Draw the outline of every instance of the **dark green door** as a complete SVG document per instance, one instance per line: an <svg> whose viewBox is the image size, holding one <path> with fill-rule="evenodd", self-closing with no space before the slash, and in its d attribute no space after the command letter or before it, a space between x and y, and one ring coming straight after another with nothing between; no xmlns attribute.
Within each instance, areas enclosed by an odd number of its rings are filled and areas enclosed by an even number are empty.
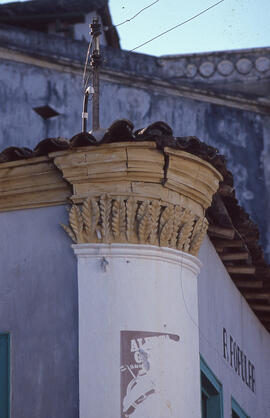
<svg viewBox="0 0 270 418"><path fill-rule="evenodd" d="M9 334L0 334L0 418L8 418L9 416Z"/></svg>

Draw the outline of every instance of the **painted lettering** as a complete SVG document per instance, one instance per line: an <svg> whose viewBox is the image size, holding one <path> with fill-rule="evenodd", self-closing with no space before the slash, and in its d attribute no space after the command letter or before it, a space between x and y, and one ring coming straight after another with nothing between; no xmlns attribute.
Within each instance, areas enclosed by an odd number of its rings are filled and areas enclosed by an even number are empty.
<svg viewBox="0 0 270 418"><path fill-rule="evenodd" d="M233 351L234 357L233 355L234 363L234 369L237 374L238 365L237 352L237 346L235 342L233 344Z"/></svg>
<svg viewBox="0 0 270 418"><path fill-rule="evenodd" d="M139 348L142 348L143 344L143 339L142 338L138 338L137 340Z"/></svg>
<svg viewBox="0 0 270 418"><path fill-rule="evenodd" d="M228 336L227 332L225 328L223 328L223 357L230 365L239 376L241 376L243 382L255 393L255 368L251 361L247 357L243 350L239 347L237 343L230 334L229 341L228 345Z"/></svg>
<svg viewBox="0 0 270 418"><path fill-rule="evenodd" d="M228 354L227 339L227 333L225 328L223 328L223 355L224 359L228 360Z"/></svg>
<svg viewBox="0 0 270 418"><path fill-rule="evenodd" d="M233 358L233 339L230 335L230 364L232 368L233 366L233 362L232 364Z"/></svg>
<svg viewBox="0 0 270 418"><path fill-rule="evenodd" d="M243 382L245 382L244 367L244 354L242 350L241 353L241 373Z"/></svg>
<svg viewBox="0 0 270 418"><path fill-rule="evenodd" d="M240 353L241 351L238 345L237 348L237 367L238 375L240 375L240 363L241 365L240 360Z"/></svg>
<svg viewBox="0 0 270 418"><path fill-rule="evenodd" d="M245 354L244 357L244 362L245 376L245 382L248 386L248 382L247 369L247 360Z"/></svg>
<svg viewBox="0 0 270 418"><path fill-rule="evenodd" d="M254 365L250 366L252 367L252 391L255 392L255 369Z"/></svg>

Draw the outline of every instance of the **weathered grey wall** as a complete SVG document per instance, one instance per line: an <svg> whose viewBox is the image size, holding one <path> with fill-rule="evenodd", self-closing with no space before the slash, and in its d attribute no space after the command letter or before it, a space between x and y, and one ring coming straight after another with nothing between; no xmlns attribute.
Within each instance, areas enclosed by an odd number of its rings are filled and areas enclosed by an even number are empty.
<svg viewBox="0 0 270 418"><path fill-rule="evenodd" d="M1 149L12 145L34 147L42 139L47 137L64 136L70 137L75 133L79 132L81 128L82 84L80 79L71 74L63 73L20 63L14 63L6 61L2 61L0 75L0 102L1 140L0 138ZM45 105L49 105L58 112L60 116L45 120L32 109Z"/></svg>
<svg viewBox="0 0 270 418"><path fill-rule="evenodd" d="M117 118L129 118L138 129L158 120L163 120L173 127L175 136L195 135L209 144L218 148L228 159L228 168L233 172L237 194L241 203L261 229L261 243L269 255L269 223L268 216L270 205L269 201L270 117L250 112L194 100L167 95L103 80L101 87L101 125L106 128ZM0 114L1 118L0 145L1 149L11 145L34 147L42 138L60 136L69 138L80 131L82 98L81 89L81 77L74 75L41 68L20 63L15 64L7 61L2 63L0 75ZM32 108L48 104L62 115L44 121Z"/></svg>
<svg viewBox="0 0 270 418"><path fill-rule="evenodd" d="M76 261L70 241L58 223L66 221L67 213L64 207L46 208L5 213L0 214L1 243L0 260L1 269L0 316L0 330L11 332L11 358L12 418L38 417L77 418L78 412L78 333Z"/></svg>
<svg viewBox="0 0 270 418"><path fill-rule="evenodd" d="M240 202L259 226L261 233L261 243L270 258L270 223L268 215L270 208L270 116L222 105L213 104L177 95L172 90L161 87L171 66L171 62L153 57L106 48L104 52L105 58L103 79L101 85L101 125L107 128L115 119L124 118L130 119L139 128L158 120L163 120L173 127L175 136L196 135L202 140L215 147L228 158L228 168L233 172L237 194ZM82 93L82 76L80 69L87 50L87 43L58 38L43 34L30 34L26 31L10 30L0 26L0 44L10 45L10 51L27 53L31 52L31 58L42 60L36 65L14 62L19 58L2 59L0 66L0 150L10 145L25 146L32 148L43 138L60 136L69 138L81 130ZM32 108L48 104L61 115L44 121ZM250 56L254 61L251 78L265 77L269 72L261 72L257 69L261 51L254 50ZM50 68L57 61L55 55L70 61L70 69L59 66L58 70ZM192 62L199 66L198 57L185 58L185 63ZM182 63L180 58L178 63L173 61L173 67L177 73L177 64L181 69ZM151 81L151 77L157 84L157 89L154 85L148 87L147 79ZM237 61L235 65L241 61L240 54L236 54ZM212 58L202 56L202 62ZM171 78L172 86L178 81ZM236 77L233 72L230 77Z"/></svg>

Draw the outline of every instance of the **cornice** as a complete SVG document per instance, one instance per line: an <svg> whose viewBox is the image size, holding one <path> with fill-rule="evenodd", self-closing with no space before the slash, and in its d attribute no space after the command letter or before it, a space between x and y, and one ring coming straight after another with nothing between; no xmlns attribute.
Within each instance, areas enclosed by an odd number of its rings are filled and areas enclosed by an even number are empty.
<svg viewBox="0 0 270 418"><path fill-rule="evenodd" d="M165 146L164 152L167 158L168 164L167 162L166 178L164 186L176 191L180 194L191 198L202 205L204 209L208 208L211 205L212 197L218 189L219 183L222 179L222 177L218 171L210 164L205 161L204 160L202 165L202 160L196 156L181 150L175 150Z"/></svg>
<svg viewBox="0 0 270 418"><path fill-rule="evenodd" d="M90 192L90 185L93 184L102 186L104 183L104 192L107 184L111 188L110 183L115 182L140 182L139 181L155 183L161 183L164 175L163 169L164 163L164 157L163 153L157 150L155 142L142 142L138 143L126 142L118 142L120 143L107 144L89 148L83 147L75 151L65 151L67 152L49 154L54 158L55 165L63 172L63 176L67 181L73 185L74 194L71 198L78 201L81 195L83 197Z"/></svg>
<svg viewBox="0 0 270 418"><path fill-rule="evenodd" d="M76 152L66 151L49 154L59 170L63 172L63 177L72 185L73 189L71 200L75 203L70 210L69 220L70 226L62 226L75 243L121 243L146 244L172 248L192 254L196 256L206 232L208 224L204 214L207 207L211 204L212 196L218 189L222 176L212 165L196 156L180 150L175 150L165 147L164 151L157 149L156 142L118 142L111 144L104 144L97 147L88 147L78 148Z"/></svg>
<svg viewBox="0 0 270 418"><path fill-rule="evenodd" d="M192 209L197 216L202 216L206 208L211 204L212 196L217 190L222 177L220 173L206 161L184 151L172 150L167 147L164 151L158 150L155 142L123 142L101 145L97 147L87 147L78 148L76 152L66 151L50 154L59 170L63 172L63 176L73 187L73 194L70 199L75 203L81 203L86 197L93 197L108 193L112 196L132 197L146 199L160 199L163 203L177 204Z"/></svg>
<svg viewBox="0 0 270 418"><path fill-rule="evenodd" d="M145 141L140 142L119 142L91 147L83 147L65 151L58 151L43 157L37 157L10 162L0 164L0 211L4 211L55 205L60 204L74 203L81 204L87 197L96 197L105 194L118 197L127 198L132 197L143 200L158 200L163 204L177 205L192 210L196 216L204 216L205 209L210 205L213 193L217 190L222 176L212 165L198 157L184 151L174 150L167 147L163 150L158 150L155 142Z"/></svg>
<svg viewBox="0 0 270 418"><path fill-rule="evenodd" d="M39 207L50 206L67 203L70 195L70 187L56 168L52 160L47 157L37 157L34 158L0 164L0 212L29 208L35 208Z"/></svg>

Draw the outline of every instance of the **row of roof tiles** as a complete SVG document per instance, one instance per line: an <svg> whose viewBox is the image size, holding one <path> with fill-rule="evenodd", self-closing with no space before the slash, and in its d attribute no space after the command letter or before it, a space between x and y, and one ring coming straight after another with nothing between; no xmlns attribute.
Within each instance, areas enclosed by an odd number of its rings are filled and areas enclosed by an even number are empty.
<svg viewBox="0 0 270 418"><path fill-rule="evenodd" d="M53 138L46 138L39 142L33 150L23 147L9 147L3 150L0 154L0 163L13 161L47 155L48 153L62 150L66 150L84 146L98 146L103 144L124 141L155 141L158 149L162 150L167 146L176 149L184 150L198 156L212 164L216 169L220 171L223 176L232 177L230 173L226 170L225 161L225 157L219 154L217 149L205 144L196 137L192 136L186 137L174 137L172 129L164 122L159 121L152 124L145 128L134 131L134 125L128 120L123 119L116 121L107 129L97 135L90 133L78 133L69 140L61 137Z"/></svg>

